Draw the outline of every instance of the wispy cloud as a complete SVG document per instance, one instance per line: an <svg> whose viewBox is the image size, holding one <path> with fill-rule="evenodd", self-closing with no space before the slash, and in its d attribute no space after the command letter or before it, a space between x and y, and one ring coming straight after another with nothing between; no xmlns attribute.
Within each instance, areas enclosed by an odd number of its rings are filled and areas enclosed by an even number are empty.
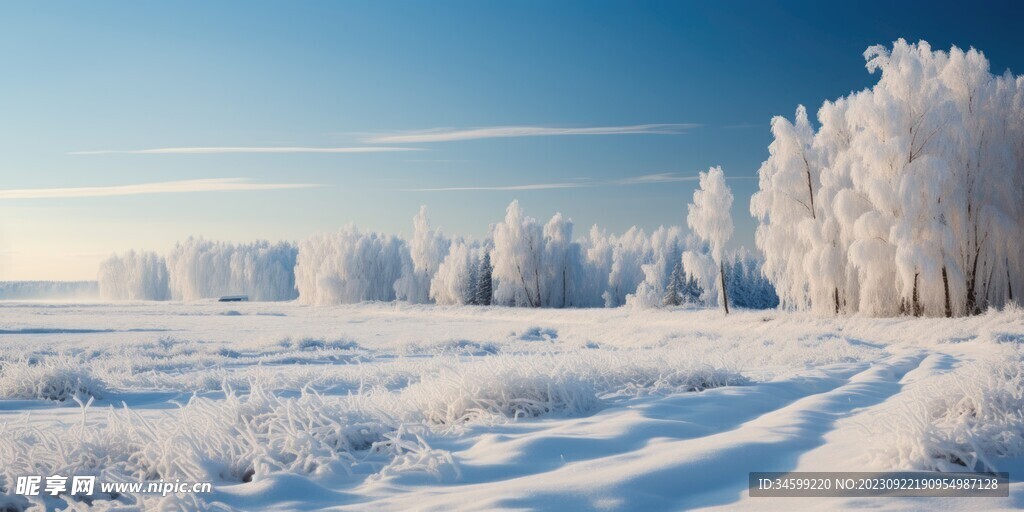
<svg viewBox="0 0 1024 512"><path fill-rule="evenodd" d="M616 180L610 183L618 185L635 185L642 184L665 183L687 181L695 181L699 180L699 176L694 175L688 176L679 175L678 173L658 173L645 175Z"/></svg>
<svg viewBox="0 0 1024 512"><path fill-rule="evenodd" d="M421 148L393 147L360 147L355 147L178 147L124 150L95 150L70 152L71 155L133 154L140 155L169 154L255 154L273 153L277 154L288 153L371 153L417 151Z"/></svg>
<svg viewBox="0 0 1024 512"><path fill-rule="evenodd" d="M415 163L445 163L443 164L452 163L460 163L471 162L471 160L461 159L409 159L404 162Z"/></svg>
<svg viewBox="0 0 1024 512"><path fill-rule="evenodd" d="M474 191L516 191L554 189L585 188L640 185L692 181L697 181L699 176L688 176L675 173L659 173L612 180L593 180L585 179L569 182L560 182L499 186L468 186L433 188L404 189L404 191L425 192Z"/></svg>
<svg viewBox="0 0 1024 512"><path fill-rule="evenodd" d="M274 183L254 183L242 178L218 178L214 179L200 179L113 186L61 188L12 189L0 190L0 199L38 199L123 196L153 194L231 191L251 191L307 188L321 186L316 184Z"/></svg>
<svg viewBox="0 0 1024 512"><path fill-rule="evenodd" d="M426 130L370 135L363 138L364 142L374 144L399 144L460 141L478 139L545 136L654 134L674 135L681 134L700 125L696 124L643 124L639 125L590 127L564 128L536 126L504 126L463 129L447 128L438 128Z"/></svg>
<svg viewBox="0 0 1024 512"><path fill-rule="evenodd" d="M518 185L502 186L478 186L456 187L429 188L409 189L401 189L405 191L418 192L436 192L459 191L509 191L532 190L554 189L569 188L581 188L595 186L591 183L568 182L566 183L549 183Z"/></svg>

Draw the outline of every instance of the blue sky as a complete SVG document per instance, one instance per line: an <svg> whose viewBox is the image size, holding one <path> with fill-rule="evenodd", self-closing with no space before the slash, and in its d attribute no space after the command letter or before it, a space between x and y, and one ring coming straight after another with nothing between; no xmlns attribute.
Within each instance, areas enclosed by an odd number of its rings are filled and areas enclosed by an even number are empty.
<svg viewBox="0 0 1024 512"><path fill-rule="evenodd" d="M189 234L227 240L296 239L353 222L362 228L408 234L418 205L427 204L434 223L449 232L479 236L500 219L509 200L520 199L529 214L544 220L558 210L575 219L579 236L595 223L617 232L632 226L682 225L698 171L722 165L735 194L736 245L753 246L753 222L747 210L758 166L766 157L771 116L791 114L801 102L814 112L821 102L869 86L876 79L863 68L863 49L899 38L928 40L936 48L976 46L987 54L995 71L1024 69L1024 36L1016 25L1022 13L1007 1L967 9L963 3L759 2L143 2L3 2L0 14L0 279L92 279L98 262L110 253L136 247L164 251ZM303 148L362 148L313 153Z"/></svg>

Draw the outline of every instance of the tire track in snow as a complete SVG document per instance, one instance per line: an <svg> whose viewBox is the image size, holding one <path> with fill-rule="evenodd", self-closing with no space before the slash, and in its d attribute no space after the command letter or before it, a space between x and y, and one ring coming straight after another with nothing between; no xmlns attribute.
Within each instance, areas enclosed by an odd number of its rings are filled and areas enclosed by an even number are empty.
<svg viewBox="0 0 1024 512"><path fill-rule="evenodd" d="M774 411L807 396L827 392L847 382L848 378L869 368L869 363L849 363L838 365L826 374L796 376L790 379L747 386L731 386L672 396L653 396L631 399L625 407L613 406L591 416L561 420L529 422L487 427L488 433L475 437L472 446L459 454L460 462L465 471L461 484L491 482L556 469L569 463L626 453L641 448L653 438L694 439L733 429L764 414Z"/></svg>
<svg viewBox="0 0 1024 512"><path fill-rule="evenodd" d="M616 409L585 419L571 421L560 434L548 429L517 439L504 439L497 435L456 456L463 462L464 475L474 479L468 484L426 489L414 497L400 493L375 502L358 504L359 508L479 509L492 508L581 510L599 508L651 510L684 509L733 503L746 492L748 471L782 471L794 469L800 455L820 445L837 420L883 402L903 389L900 380L924 361L925 352L914 352L870 364L843 365L829 373L740 388L722 388L702 393L654 400L645 406ZM571 452L582 454L582 460L552 468L552 454ZM378 496L399 490L412 490L399 479L395 489L365 489ZM502 465L506 468L505 480L500 478Z"/></svg>

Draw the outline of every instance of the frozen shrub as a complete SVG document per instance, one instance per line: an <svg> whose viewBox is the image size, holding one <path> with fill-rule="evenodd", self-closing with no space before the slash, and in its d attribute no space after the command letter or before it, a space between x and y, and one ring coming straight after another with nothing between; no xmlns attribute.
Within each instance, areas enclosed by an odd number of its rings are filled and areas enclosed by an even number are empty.
<svg viewBox="0 0 1024 512"><path fill-rule="evenodd" d="M1001 351L996 357L970 363L931 380L927 384L912 390L908 396L880 415L874 423L879 438L884 440L875 451L877 464L893 466L952 472L961 471L993 471L997 469L990 457L1018 457L1024 454L1024 360L1019 349Z"/></svg>
<svg viewBox="0 0 1024 512"><path fill-rule="evenodd" d="M666 351L640 351L629 355L601 353L585 350L558 354L510 355L500 354L442 369L403 390L396 398L402 405L401 409L415 412L410 419L448 427L481 420L489 421L555 414L579 415L590 413L600 407L603 398L659 392L691 392L719 386L746 383L745 379L735 372L708 366Z"/></svg>
<svg viewBox="0 0 1024 512"><path fill-rule="evenodd" d="M300 350L315 350L322 349L349 350L358 348L358 344L353 341L341 339L333 340L327 340L311 338L304 338L297 343L296 347Z"/></svg>
<svg viewBox="0 0 1024 512"><path fill-rule="evenodd" d="M51 357L36 361L25 361L0 364L0 397L10 399L38 399L64 402L75 398L102 398L105 392L104 385L78 362L66 357Z"/></svg>
<svg viewBox="0 0 1024 512"><path fill-rule="evenodd" d="M501 364L479 363L475 365L464 365L457 370L447 370L405 389L400 398L413 401L427 423L445 426L457 425L482 419L535 417L551 413L581 414L592 411L598 404L596 389L588 383L571 375L562 376L530 364L513 365L506 359L501 359Z"/></svg>
<svg viewBox="0 0 1024 512"><path fill-rule="evenodd" d="M549 328L543 328L536 326L527 329L518 335L518 339L525 341L551 341L558 338L557 330Z"/></svg>
<svg viewBox="0 0 1024 512"><path fill-rule="evenodd" d="M325 365L282 372L259 366L240 376L222 373L223 398L194 396L177 410L142 416L127 407L95 409L83 398L82 420L63 425L39 427L26 419L5 425L0 436L0 477L6 482L24 474L104 474L108 480L181 480L225 482L256 481L272 473L284 472L315 476L378 473L381 478L408 471L420 471L444 479L458 473L449 453L429 447L429 439L478 423L501 422L554 414L575 416L592 413L612 398L656 392L684 392L744 382L736 373L711 367L662 349L610 354L586 349L558 354L488 355L484 357L444 356L423 361L418 358L390 362L387 369L357 365ZM35 364L6 365L0 378L0 388L5 390L14 383L44 381L38 377L57 367L66 377L57 386L73 399L74 391L96 395L97 386L87 375L68 372L70 367L81 364L63 356L50 356ZM322 395L303 385L329 387L345 379L356 385L346 394ZM153 344L150 350L176 351L192 342ZM242 393L228 379L251 376ZM189 379L212 378L214 369L193 372ZM97 497L98 501L124 503L129 497ZM15 394L57 396L32 390ZM282 394L267 389L260 382L278 387ZM166 382L180 387L180 376ZM206 357L220 357L212 347Z"/></svg>

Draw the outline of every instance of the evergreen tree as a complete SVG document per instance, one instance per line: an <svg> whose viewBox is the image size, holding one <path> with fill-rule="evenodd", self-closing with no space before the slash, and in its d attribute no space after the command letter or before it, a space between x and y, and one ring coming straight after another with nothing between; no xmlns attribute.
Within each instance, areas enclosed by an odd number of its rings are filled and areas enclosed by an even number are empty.
<svg viewBox="0 0 1024 512"><path fill-rule="evenodd" d="M693 275L687 275L685 271L681 271L681 282L684 283L681 289L681 303L686 304L700 304L703 292L703 288L698 283L696 279Z"/></svg>
<svg viewBox="0 0 1024 512"><path fill-rule="evenodd" d="M732 259L727 259L725 263L725 274L730 285L728 290L729 294L729 301L737 307L749 307L750 301L748 286L749 278L746 267L742 259L738 256Z"/></svg>
<svg viewBox="0 0 1024 512"><path fill-rule="evenodd" d="M493 291L492 288L492 274L493 268L491 264L490 255L489 251L485 251L481 261L476 281L476 291L475 304L487 306L492 304Z"/></svg>
<svg viewBox="0 0 1024 512"><path fill-rule="evenodd" d="M479 293L480 283L479 281L483 262L471 265L469 269L469 278L465 292L465 303L471 305L480 305L478 294Z"/></svg>
<svg viewBox="0 0 1024 512"><path fill-rule="evenodd" d="M676 261L675 265L669 277L666 287L663 303L666 306L677 306L682 304L682 298L680 292L684 284L682 274L681 261Z"/></svg>

